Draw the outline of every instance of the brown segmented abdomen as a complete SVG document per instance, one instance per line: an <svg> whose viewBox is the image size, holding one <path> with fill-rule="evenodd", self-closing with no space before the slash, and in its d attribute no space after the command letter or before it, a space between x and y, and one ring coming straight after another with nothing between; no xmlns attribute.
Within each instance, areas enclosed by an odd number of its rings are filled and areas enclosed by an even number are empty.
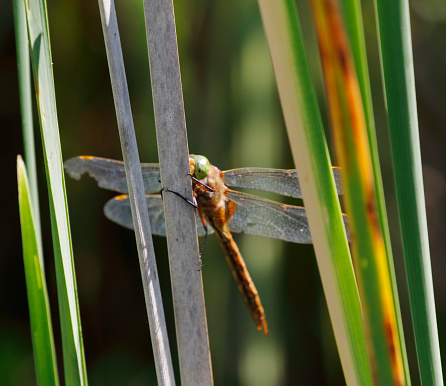
<svg viewBox="0 0 446 386"><path fill-rule="evenodd" d="M232 270L233 274L243 298L250 312L252 318L259 331L263 329L265 334L268 335L268 330L264 310L257 291L252 279L251 278L237 245L233 239L232 235L228 229L215 229L218 238L227 260Z"/></svg>

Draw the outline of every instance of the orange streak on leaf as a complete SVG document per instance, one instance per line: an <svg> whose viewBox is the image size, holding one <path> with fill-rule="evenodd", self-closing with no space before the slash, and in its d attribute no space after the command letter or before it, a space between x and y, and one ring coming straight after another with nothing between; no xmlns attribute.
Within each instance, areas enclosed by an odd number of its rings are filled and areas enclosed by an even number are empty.
<svg viewBox="0 0 446 386"><path fill-rule="evenodd" d="M360 180L359 188L355 193L360 195L364 214L363 220L370 231L373 250L367 258L373 259L376 268L380 291L379 298L381 304L389 356L392 364L393 377L396 384L403 384L405 379L395 312L385 246L379 221L371 157L366 127L366 123L361 96L354 65L341 17L334 0L313 0L312 4L325 80L334 140L338 158L342 167L345 180ZM358 241L357 237L352 237L352 253L356 261L365 256L359 256ZM348 199L350 193L347 188L346 195L347 212L351 213L351 204ZM373 349L369 340L370 356L374 357ZM368 335L372 326L367 325ZM350 216L353 224L356 217ZM352 233L356 233L354 223Z"/></svg>

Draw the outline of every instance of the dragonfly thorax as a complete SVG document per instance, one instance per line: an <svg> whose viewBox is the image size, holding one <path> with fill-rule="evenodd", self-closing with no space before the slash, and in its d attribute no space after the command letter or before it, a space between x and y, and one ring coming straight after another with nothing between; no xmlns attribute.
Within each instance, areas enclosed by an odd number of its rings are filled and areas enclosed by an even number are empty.
<svg viewBox="0 0 446 386"><path fill-rule="evenodd" d="M202 186L199 182L193 181L193 191L199 205L203 211L204 215L209 208L214 208L214 210L219 207L225 207L227 200L226 194L227 192L227 188L222 179L220 170L216 167L210 164L208 175L203 179L199 181L202 182L206 185ZM209 188L212 189L210 192Z"/></svg>

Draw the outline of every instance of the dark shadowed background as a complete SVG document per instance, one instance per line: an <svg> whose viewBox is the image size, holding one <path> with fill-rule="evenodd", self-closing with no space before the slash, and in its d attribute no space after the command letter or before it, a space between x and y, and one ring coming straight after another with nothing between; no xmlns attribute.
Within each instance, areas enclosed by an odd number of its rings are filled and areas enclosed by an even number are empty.
<svg viewBox="0 0 446 386"><path fill-rule="evenodd" d="M205 250L203 276L215 385L293 385L297 384L340 385L344 382L312 247L246 236L236 238L261 297L269 324L270 336L265 337L255 329L215 239L211 235ZM289 168L293 166L258 8L255 0L235 1L176 0L175 5L179 48L190 153L204 154L222 170L247 166ZM82 324L88 373L91 384L155 384L156 380L138 262L133 233L108 221L103 215L102 206L114 193L100 190L91 179L85 177L80 181L66 180ZM82 0L49 1L48 10L62 151L64 159L83 154L122 159L97 2ZM0 383L4 385L35 384L17 201L16 156L23 153L19 109L12 1L0 2L0 117L2 170L1 189L2 214L0 225ZM446 74L446 5L439 0L411 1L412 28L422 156L431 252L440 341L444 354L446 338L445 226L446 222ZM141 160L145 162L157 162L157 154L142 6L142 0L118 1L116 5ZM378 137L406 337L414 385L418 383L413 342L392 181L372 2L365 2L364 14ZM43 236L46 269L60 371L62 367L56 289L47 196L39 134L36 130ZM167 321L178 380L174 325L165 239L154 237ZM323 95L317 49L307 1L297 1L318 94Z"/></svg>

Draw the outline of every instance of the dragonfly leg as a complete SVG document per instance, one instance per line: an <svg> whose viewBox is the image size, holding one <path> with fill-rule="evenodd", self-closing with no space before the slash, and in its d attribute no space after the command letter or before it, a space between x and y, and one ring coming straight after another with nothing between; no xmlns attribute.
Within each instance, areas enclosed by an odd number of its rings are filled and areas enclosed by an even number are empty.
<svg viewBox="0 0 446 386"><path fill-rule="evenodd" d="M187 198L178 192L171 190L167 188L163 188L162 187L161 192L165 191L170 192L178 196L184 200L195 208L197 208L197 204L195 203L191 200Z"/></svg>
<svg viewBox="0 0 446 386"><path fill-rule="evenodd" d="M192 179L193 180L199 185L203 187L209 192L214 192L214 189L205 184L196 178L193 174L189 173L188 172L189 177L190 175Z"/></svg>
<svg viewBox="0 0 446 386"><path fill-rule="evenodd" d="M167 188L161 188L161 193L164 191L170 192L180 197L195 208L196 209L198 208L200 216L201 222L202 220L203 227L205 231L204 239L200 250L199 257L199 267L198 271L201 271L203 265L202 262L201 258L207 238L208 233L208 229L205 221L203 216L202 216L201 212L196 203L196 199L194 197L194 201L189 200L178 192L171 190Z"/></svg>
<svg viewBox="0 0 446 386"><path fill-rule="evenodd" d="M206 244L208 233L208 229L206 224L204 227L205 232L203 241L200 249L199 258L199 267L198 271L201 271L202 267L203 267L202 256L205 244Z"/></svg>
<svg viewBox="0 0 446 386"><path fill-rule="evenodd" d="M205 233L202 245L201 246L199 256L199 269L198 269L200 272L203 266L202 260L202 256L207 239L208 233L208 228L206 222L202 213L200 207L198 207L198 211L200 219L202 223Z"/></svg>

